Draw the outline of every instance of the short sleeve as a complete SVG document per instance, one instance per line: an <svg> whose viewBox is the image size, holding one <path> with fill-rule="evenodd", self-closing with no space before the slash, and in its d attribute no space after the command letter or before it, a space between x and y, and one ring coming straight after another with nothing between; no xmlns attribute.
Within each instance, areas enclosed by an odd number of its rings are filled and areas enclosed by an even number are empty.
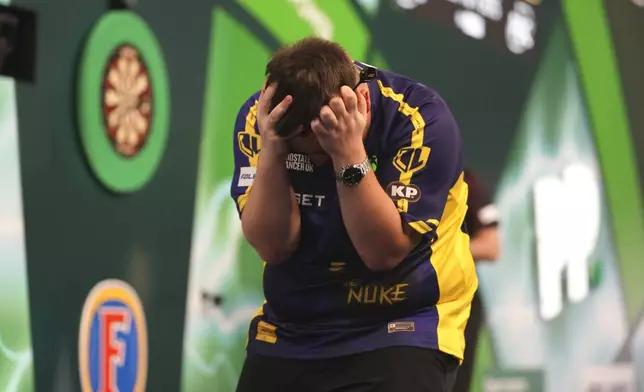
<svg viewBox="0 0 644 392"><path fill-rule="evenodd" d="M255 177L258 155L261 148L261 140L257 124L257 120L256 113L259 95L259 91L246 101L239 111L234 126L233 148L234 154L234 171L231 183L231 188L230 193L236 204L238 212L242 212Z"/></svg>
<svg viewBox="0 0 644 392"><path fill-rule="evenodd" d="M451 113L443 101L436 96L417 107L410 107L400 111L400 116L405 116L400 125L389 136L385 146L386 153L380 155L386 159L379 158L376 174L381 184L396 205L404 222L420 234L428 238L432 241L436 240L436 230L444 212L450 191L457 183L463 181L461 142L459 130Z"/></svg>

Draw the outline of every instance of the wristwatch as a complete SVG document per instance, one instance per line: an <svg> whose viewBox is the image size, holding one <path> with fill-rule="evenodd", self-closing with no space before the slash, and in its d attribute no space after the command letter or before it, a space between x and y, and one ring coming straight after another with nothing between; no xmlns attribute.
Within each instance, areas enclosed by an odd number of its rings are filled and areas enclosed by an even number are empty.
<svg viewBox="0 0 644 392"><path fill-rule="evenodd" d="M367 174L371 168L369 158L366 158L365 160L357 164L353 164L345 166L339 171L336 174L336 181L350 187L354 187L358 185L361 181Z"/></svg>

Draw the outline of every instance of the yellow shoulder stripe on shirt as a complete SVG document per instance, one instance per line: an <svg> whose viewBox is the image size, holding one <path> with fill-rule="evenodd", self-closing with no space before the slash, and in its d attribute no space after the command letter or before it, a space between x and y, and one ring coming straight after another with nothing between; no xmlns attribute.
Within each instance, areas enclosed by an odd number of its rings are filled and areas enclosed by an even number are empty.
<svg viewBox="0 0 644 392"><path fill-rule="evenodd" d="M255 100L254 104L249 108L249 111L246 117L246 121L245 132L247 132L253 134L257 134L255 130L255 126L257 118L257 112L258 100Z"/></svg>
<svg viewBox="0 0 644 392"><path fill-rule="evenodd" d="M243 143L243 139L247 134L249 138L253 137L257 138L259 147L261 150L261 140L255 129L258 100L256 100L253 106L250 107L246 118L246 122L244 131L237 134L239 147L242 152L244 151ZM247 187L245 192L238 197L237 201L240 211L242 211L246 203L251 187ZM258 155L254 154L245 154L248 158L250 167L257 167Z"/></svg>
<svg viewBox="0 0 644 392"><path fill-rule="evenodd" d="M394 92L392 88L384 86L380 80L377 81L381 93L384 97L389 98L399 104L398 111L409 118L414 128L411 137L410 145L402 148L398 151L393 161L394 165L400 172L399 182L406 185L410 185L413 174L426 166L430 151L430 147L423 146L424 138L425 122L417 107L412 107L404 101L404 95ZM397 200L397 207L399 211L404 212L408 211L408 200L404 199Z"/></svg>

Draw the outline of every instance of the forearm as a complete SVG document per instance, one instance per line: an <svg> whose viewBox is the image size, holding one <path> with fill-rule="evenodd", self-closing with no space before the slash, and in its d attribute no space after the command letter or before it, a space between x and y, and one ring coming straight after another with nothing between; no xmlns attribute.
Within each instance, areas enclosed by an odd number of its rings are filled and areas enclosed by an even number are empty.
<svg viewBox="0 0 644 392"><path fill-rule="evenodd" d="M470 248L473 258L478 261L480 260L493 261L499 257L500 247L498 235L498 231L496 227L487 227L480 230L470 241Z"/></svg>
<svg viewBox="0 0 644 392"><path fill-rule="evenodd" d="M412 239L404 233L401 217L394 204L381 187L374 173L370 171L357 187L349 187L338 183L338 192L344 225L354 246L364 263L372 270L385 270L393 268L400 263L413 247Z"/></svg>
<svg viewBox="0 0 644 392"><path fill-rule="evenodd" d="M276 264L280 263L289 257L295 249L299 241L300 231L300 215L297 202L288 177L283 158L270 154L260 154L255 178L247 200L242 212L242 230L249 243L255 248L262 260L269 264Z"/></svg>

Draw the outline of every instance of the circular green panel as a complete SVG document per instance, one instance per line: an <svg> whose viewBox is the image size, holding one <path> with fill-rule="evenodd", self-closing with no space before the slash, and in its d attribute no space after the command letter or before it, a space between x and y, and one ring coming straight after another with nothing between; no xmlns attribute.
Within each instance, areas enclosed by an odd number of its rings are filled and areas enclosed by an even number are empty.
<svg viewBox="0 0 644 392"><path fill-rule="evenodd" d="M161 160L167 140L170 120L170 100L168 76L161 49L153 33L141 18L129 11L115 11L108 14L98 21L88 39L81 59L80 76L78 82L78 111L81 140L91 168L100 181L110 190L121 193L137 191L147 183L154 174ZM108 133L104 108L104 85L106 70L116 50L124 46L131 46L137 50L147 71L152 107L150 111L149 128L147 138L141 150L131 156L125 156L117 151Z"/></svg>

